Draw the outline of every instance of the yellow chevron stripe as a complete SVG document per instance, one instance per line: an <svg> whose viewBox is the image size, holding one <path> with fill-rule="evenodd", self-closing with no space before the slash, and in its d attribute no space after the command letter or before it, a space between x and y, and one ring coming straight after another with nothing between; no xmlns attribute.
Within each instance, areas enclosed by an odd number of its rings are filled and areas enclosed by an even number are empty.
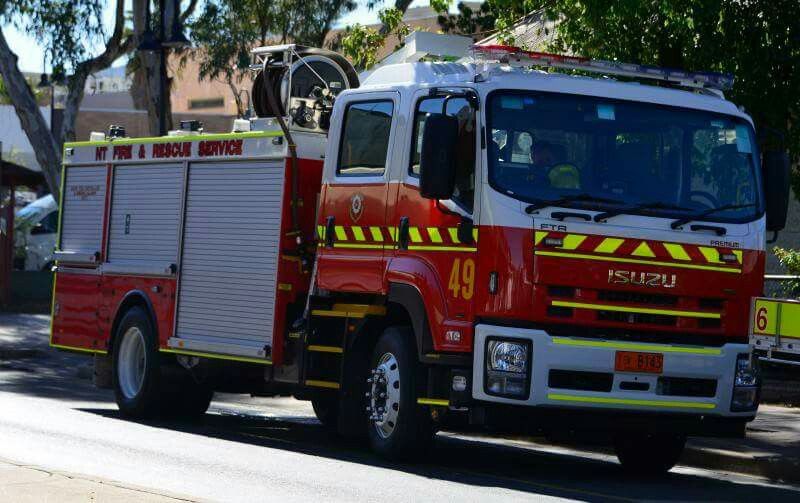
<svg viewBox="0 0 800 503"><path fill-rule="evenodd" d="M414 251L444 251L467 252L474 252L478 251L476 247L456 246L438 246L416 245L409 245L408 249Z"/></svg>
<svg viewBox="0 0 800 503"><path fill-rule="evenodd" d="M424 241L423 240L420 232L418 228L416 227L410 227L409 230L409 236L412 242L416 243L420 243Z"/></svg>
<svg viewBox="0 0 800 503"><path fill-rule="evenodd" d="M624 239L614 238L605 238L593 251L597 253L601 253L612 254L624 243Z"/></svg>
<svg viewBox="0 0 800 503"><path fill-rule="evenodd" d="M442 243L443 241L440 233L437 227L428 227L427 232L430 238L433 243Z"/></svg>
<svg viewBox="0 0 800 503"><path fill-rule="evenodd" d="M449 400L443 399L422 398L418 398L417 403L421 405L446 406L449 406Z"/></svg>
<svg viewBox="0 0 800 503"><path fill-rule="evenodd" d="M663 245L672 258L676 260L689 261L692 260L685 249L681 244L669 243L663 243Z"/></svg>
<svg viewBox="0 0 800 503"><path fill-rule="evenodd" d="M737 258L738 263L741 264L742 262L743 252L740 250L732 250L732 252Z"/></svg>
<svg viewBox="0 0 800 503"><path fill-rule="evenodd" d="M325 226L323 225L318 225L317 228L317 232L318 236L320 239L324 239L325 237Z"/></svg>
<svg viewBox="0 0 800 503"><path fill-rule="evenodd" d="M477 242L478 240L479 229L477 228L473 228L473 233L472 231L474 241Z"/></svg>
<svg viewBox="0 0 800 503"><path fill-rule="evenodd" d="M548 235L548 232L544 231L535 231L534 242L535 245L539 245L542 240Z"/></svg>
<svg viewBox="0 0 800 503"><path fill-rule="evenodd" d="M347 235L343 226L336 226L334 227L336 238L337 240L342 241L346 241L347 239Z"/></svg>
<svg viewBox="0 0 800 503"><path fill-rule="evenodd" d="M707 247L700 246L699 249L702 254L705 258L707 262L712 263L724 263L720 259L719 251L715 248Z"/></svg>
<svg viewBox="0 0 800 503"><path fill-rule="evenodd" d="M457 228L452 227L447 229L450 237L453 243L460 244L460 240L458 238L458 233Z"/></svg>
<svg viewBox="0 0 800 503"><path fill-rule="evenodd" d="M583 235L569 234L564 237L563 242L561 249L570 250L574 250L585 240L587 236Z"/></svg>
<svg viewBox="0 0 800 503"><path fill-rule="evenodd" d="M372 226L369 228L373 241L380 242L384 241L383 240L383 234L380 227L376 226Z"/></svg>
<svg viewBox="0 0 800 503"><path fill-rule="evenodd" d="M356 241L365 241L366 239L362 229L360 226L352 226L352 230L354 237Z"/></svg>
<svg viewBox="0 0 800 503"><path fill-rule="evenodd" d="M637 248L630 254L634 256L653 258L655 257L655 254L647 244L646 242L641 242Z"/></svg>
<svg viewBox="0 0 800 503"><path fill-rule="evenodd" d="M566 307L579 309L583 309L640 314L651 314L660 315L712 319L721 319L721 313L715 313L691 311L643 308L638 307L597 304L563 301L552 301L552 305L558 307Z"/></svg>

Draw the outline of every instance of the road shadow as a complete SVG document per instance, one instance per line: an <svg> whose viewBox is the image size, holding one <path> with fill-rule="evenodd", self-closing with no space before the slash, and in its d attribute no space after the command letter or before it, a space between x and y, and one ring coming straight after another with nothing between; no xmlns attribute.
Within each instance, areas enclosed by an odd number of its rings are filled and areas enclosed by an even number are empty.
<svg viewBox="0 0 800 503"><path fill-rule="evenodd" d="M633 478L624 474L617 463L567 454L548 452L525 446L502 444L471 438L439 434L432 449L417 464L390 463L371 453L365 442L347 441L327 430L316 419L305 416L268 416L224 412L209 414L195 422L165 421L139 422L147 426L321 457L347 462L382 467L432 479L484 487L504 488L542 496L561 497L585 501L648 500L673 501L737 501L761 499L767 501L800 501L800 491L752 482L733 481L696 474L669 473L665 476L651 479ZM124 420L115 409L80 409L113 420Z"/></svg>

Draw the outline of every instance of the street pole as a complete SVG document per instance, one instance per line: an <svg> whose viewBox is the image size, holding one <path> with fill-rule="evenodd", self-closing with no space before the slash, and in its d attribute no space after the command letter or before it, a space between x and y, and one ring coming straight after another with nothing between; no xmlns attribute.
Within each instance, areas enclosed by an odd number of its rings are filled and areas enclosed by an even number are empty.
<svg viewBox="0 0 800 503"><path fill-rule="evenodd" d="M166 71L167 73L166 57L168 48L162 44L166 40L165 21L165 4L166 0L159 0L159 11L160 15L159 24L159 38L162 42L160 50L159 88L159 135L164 137L167 133L166 106Z"/></svg>

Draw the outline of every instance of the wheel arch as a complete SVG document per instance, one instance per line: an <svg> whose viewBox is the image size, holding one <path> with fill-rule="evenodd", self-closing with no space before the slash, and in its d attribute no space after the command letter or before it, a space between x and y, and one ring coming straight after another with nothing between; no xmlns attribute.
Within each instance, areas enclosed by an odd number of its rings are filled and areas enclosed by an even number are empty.
<svg viewBox="0 0 800 503"><path fill-rule="evenodd" d="M149 318L153 332L157 341L159 341L158 326L152 302L145 292L137 289L127 292L118 305L114 315L114 320L111 326L109 337L109 346L108 350L109 354L113 354L116 335L119 325L127 312L134 307L142 307Z"/></svg>
<svg viewBox="0 0 800 503"><path fill-rule="evenodd" d="M433 352L434 346L428 316L421 292L416 286L406 283L390 282L389 287L386 326L405 324L410 324L414 335L414 342L417 355L421 361L425 353Z"/></svg>

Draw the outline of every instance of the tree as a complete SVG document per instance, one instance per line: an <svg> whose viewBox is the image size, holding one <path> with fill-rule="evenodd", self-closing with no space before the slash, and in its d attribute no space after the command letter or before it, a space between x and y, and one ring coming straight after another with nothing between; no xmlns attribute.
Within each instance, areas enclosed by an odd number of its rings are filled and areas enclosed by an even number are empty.
<svg viewBox="0 0 800 503"><path fill-rule="evenodd" d="M103 2L98 0L18 0L3 2L2 21L4 25L12 24L38 39L50 57L55 74L72 71L66 79L67 94L61 130L51 131L39 109L34 93L18 66L18 57L9 46L0 28L0 72L4 80L6 89L25 133L34 149L34 153L52 193L58 198L60 185L61 143L75 139L75 125L87 78L92 74L107 68L122 55L131 51L134 47L135 38L125 29L124 1L120 0L116 3L113 33L104 42L102 52L94 57L89 52L93 44L104 38L102 19Z"/></svg>
<svg viewBox="0 0 800 503"><path fill-rule="evenodd" d="M449 3L436 9L439 14L437 21L440 26L445 33L449 33L467 36L471 36L476 39L482 38L483 34L493 31L496 21L496 16L489 2L483 2L477 10L472 9L470 6L463 2L459 2L457 5L458 14L448 14Z"/></svg>
<svg viewBox="0 0 800 503"><path fill-rule="evenodd" d="M345 55L350 57L355 67L360 70L372 67L377 61L377 54L384 45L387 37L393 34L401 41L410 32L410 28L402 20L403 13L394 7L378 12L382 27L378 29L357 24L346 28L341 40L341 48Z"/></svg>
<svg viewBox="0 0 800 503"><path fill-rule="evenodd" d="M333 24L341 15L354 9L356 3L352 0L238 0L214 1L208 0L200 15L189 24L192 40L198 48L185 56L198 59L200 67L199 79L220 79L228 85L235 99L239 116L245 115L245 108L239 88L246 76L250 62L250 50L259 45L266 45L271 41L282 43L292 41L305 45L322 47Z"/></svg>

